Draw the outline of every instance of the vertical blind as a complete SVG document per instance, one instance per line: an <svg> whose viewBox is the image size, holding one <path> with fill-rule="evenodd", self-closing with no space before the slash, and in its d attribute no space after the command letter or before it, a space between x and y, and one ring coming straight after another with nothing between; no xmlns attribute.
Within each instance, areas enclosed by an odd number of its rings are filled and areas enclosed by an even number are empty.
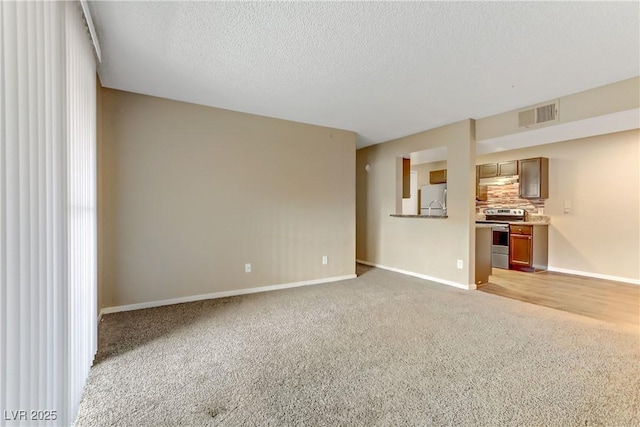
<svg viewBox="0 0 640 427"><path fill-rule="evenodd" d="M96 110L96 68L90 40L78 4L68 4L66 9L67 117L67 174L68 273L69 301L68 313L69 361L68 381L70 386L68 413L75 415L97 347L97 233Z"/></svg>
<svg viewBox="0 0 640 427"><path fill-rule="evenodd" d="M96 244L96 98L95 61L77 2L23 2L1 1L0 9L0 418L5 425L70 425L73 421L96 349Z"/></svg>

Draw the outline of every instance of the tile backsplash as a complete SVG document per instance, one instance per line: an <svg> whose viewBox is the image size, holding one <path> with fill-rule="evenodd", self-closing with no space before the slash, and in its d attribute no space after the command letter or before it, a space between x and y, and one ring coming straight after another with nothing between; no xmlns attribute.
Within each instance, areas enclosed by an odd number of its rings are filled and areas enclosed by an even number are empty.
<svg viewBox="0 0 640 427"><path fill-rule="evenodd" d="M529 213L537 213L539 208L544 208L545 199L519 199L519 183L518 183L499 186L488 186L487 193L487 201L476 201L476 212L484 211L485 208L517 208L524 209Z"/></svg>

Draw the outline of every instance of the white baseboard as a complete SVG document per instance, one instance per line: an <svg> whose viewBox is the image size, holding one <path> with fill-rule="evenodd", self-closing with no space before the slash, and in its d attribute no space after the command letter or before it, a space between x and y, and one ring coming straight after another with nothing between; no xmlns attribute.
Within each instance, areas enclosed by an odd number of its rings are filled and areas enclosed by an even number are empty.
<svg viewBox="0 0 640 427"><path fill-rule="evenodd" d="M477 286L474 284L470 285L466 285L451 281L430 276L396 268L382 265L361 260L356 259L356 262L366 265L379 268L398 273L407 275L442 284L466 290L470 290L477 289Z"/></svg>
<svg viewBox="0 0 640 427"><path fill-rule="evenodd" d="M548 266L547 271L581 276L607 280L620 282L632 284L636 285L640 285L640 280L636 279L601 274L574 270L556 267Z"/></svg>
<svg viewBox="0 0 640 427"><path fill-rule="evenodd" d="M333 282L351 279L358 277L354 274L351 275L337 276L327 278L275 285L218 292L177 298L133 304L110 307L103 308L99 313L98 322L104 314L143 309L176 304L210 299L214 299L248 294L276 290Z"/></svg>

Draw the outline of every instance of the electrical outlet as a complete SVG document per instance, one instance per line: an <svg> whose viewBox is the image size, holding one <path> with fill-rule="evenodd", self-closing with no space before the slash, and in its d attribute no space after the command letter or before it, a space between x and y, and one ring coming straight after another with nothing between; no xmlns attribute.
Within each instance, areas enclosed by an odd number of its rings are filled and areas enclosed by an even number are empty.
<svg viewBox="0 0 640 427"><path fill-rule="evenodd" d="M327 265L328 263L328 258L326 255L322 257L322 263L323 265Z"/></svg>
<svg viewBox="0 0 640 427"><path fill-rule="evenodd" d="M253 270L252 269L251 263L246 263L245 266L245 273L249 273Z"/></svg>
<svg viewBox="0 0 640 427"><path fill-rule="evenodd" d="M459 269L463 269L463 260L459 259L457 261L457 268Z"/></svg>

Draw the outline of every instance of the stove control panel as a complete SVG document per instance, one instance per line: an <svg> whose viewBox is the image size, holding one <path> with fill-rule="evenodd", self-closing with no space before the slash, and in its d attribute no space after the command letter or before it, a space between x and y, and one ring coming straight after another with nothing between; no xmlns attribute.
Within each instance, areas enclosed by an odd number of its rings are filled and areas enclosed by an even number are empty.
<svg viewBox="0 0 640 427"><path fill-rule="evenodd" d="M524 210L522 209L510 209L503 208L499 209L486 209L485 212L486 215L495 215L516 216L520 216L520 217L524 216Z"/></svg>
<svg viewBox="0 0 640 427"><path fill-rule="evenodd" d="M525 213L524 209L518 209L496 208L490 208L485 210L485 216L486 220L495 221L503 221L507 222L522 221L525 219Z"/></svg>

